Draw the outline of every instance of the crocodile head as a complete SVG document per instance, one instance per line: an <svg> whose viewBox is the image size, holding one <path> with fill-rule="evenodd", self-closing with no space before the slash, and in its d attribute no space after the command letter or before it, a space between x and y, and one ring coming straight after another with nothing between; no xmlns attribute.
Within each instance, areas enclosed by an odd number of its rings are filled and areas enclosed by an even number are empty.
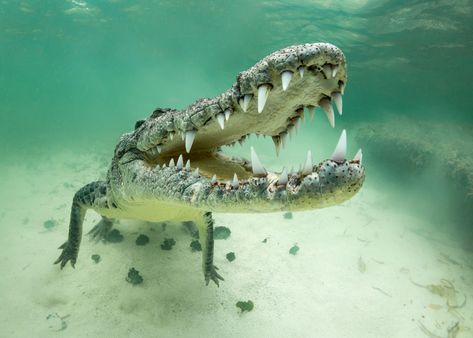
<svg viewBox="0 0 473 338"><path fill-rule="evenodd" d="M345 201L359 190L364 180L364 169L361 164L361 151L351 160L346 160L346 132L343 132L331 158L314 165L309 151L305 164L298 172L270 172L265 169L252 147L250 160L230 158L221 152L221 147L243 141L250 134L271 136L278 153L289 135L297 129L305 111L312 112L318 105L324 110L331 125L335 125L334 103L340 116L342 112L342 96L347 79L346 61L342 52L332 44L316 43L288 47L267 56L250 69L239 74L236 83L228 90L216 98L198 100L186 109L156 109L148 119L137 121L132 138L135 151L140 153L141 164L158 175L164 171L189 173L184 176L196 178L188 184L198 184L208 197L214 194L214 204L232 194L232 201L238 200L261 210L307 209L336 204ZM194 196L189 200L203 200Z"/></svg>

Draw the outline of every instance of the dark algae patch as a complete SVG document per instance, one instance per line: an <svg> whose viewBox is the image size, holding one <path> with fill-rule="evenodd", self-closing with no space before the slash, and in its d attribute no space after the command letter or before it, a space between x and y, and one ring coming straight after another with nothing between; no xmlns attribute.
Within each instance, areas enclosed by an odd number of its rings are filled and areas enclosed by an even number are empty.
<svg viewBox="0 0 473 338"><path fill-rule="evenodd" d="M254 303L250 300L246 301L239 301L236 303L236 307L238 307L241 311L241 313L245 312L249 312L253 310L254 306Z"/></svg>
<svg viewBox="0 0 473 338"><path fill-rule="evenodd" d="M100 255L96 254L92 254L94 255L91 255L91 258L96 264L100 262L101 258Z"/></svg>
<svg viewBox="0 0 473 338"><path fill-rule="evenodd" d="M162 250L171 250L172 248L176 243L174 239L172 238L165 238L162 244L160 245Z"/></svg>
<svg viewBox="0 0 473 338"><path fill-rule="evenodd" d="M135 242L137 246L143 246L149 243L149 237L143 234L140 234L137 238Z"/></svg>
<svg viewBox="0 0 473 338"><path fill-rule="evenodd" d="M224 226L216 226L214 230L214 239L226 239L230 236L231 232L230 229Z"/></svg>
<svg viewBox="0 0 473 338"><path fill-rule="evenodd" d="M143 278L139 273L139 271L133 268L131 268L128 273L128 275L126 279L126 281L134 285L140 284L143 282Z"/></svg>
<svg viewBox="0 0 473 338"><path fill-rule="evenodd" d="M296 255L299 250L299 246L298 248L297 244L293 244L295 245L289 249L289 253L293 255Z"/></svg>
<svg viewBox="0 0 473 338"><path fill-rule="evenodd" d="M58 222L57 221L53 219L50 219L48 220L43 223L43 227L48 230L50 230L57 226L58 224Z"/></svg>
<svg viewBox="0 0 473 338"><path fill-rule="evenodd" d="M109 242L114 243L122 242L124 238L122 234L116 229L112 229L105 237L105 241Z"/></svg>
<svg viewBox="0 0 473 338"><path fill-rule="evenodd" d="M202 248L200 242L198 240L194 240L190 243L190 247L192 251L192 252L201 251L202 251Z"/></svg>
<svg viewBox="0 0 473 338"><path fill-rule="evenodd" d="M230 262L234 261L236 257L234 252L230 252L226 254L226 257L229 262Z"/></svg>
<svg viewBox="0 0 473 338"><path fill-rule="evenodd" d="M293 217L293 216L292 212L287 212L283 214L284 219L292 219Z"/></svg>

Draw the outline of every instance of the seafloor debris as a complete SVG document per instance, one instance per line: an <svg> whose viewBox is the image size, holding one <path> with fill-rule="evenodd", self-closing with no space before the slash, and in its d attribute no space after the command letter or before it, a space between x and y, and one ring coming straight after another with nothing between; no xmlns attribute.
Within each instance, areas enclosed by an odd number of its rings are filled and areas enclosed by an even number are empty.
<svg viewBox="0 0 473 338"><path fill-rule="evenodd" d="M214 230L214 239L226 239L230 236L231 232L230 229L224 226L216 226Z"/></svg>
<svg viewBox="0 0 473 338"><path fill-rule="evenodd" d="M254 306L254 303L250 300L246 301L239 301L236 303L236 307L238 307L241 311L241 313L245 312L249 312L253 310Z"/></svg>
<svg viewBox="0 0 473 338"><path fill-rule="evenodd" d="M451 326L447 327L447 337L445 338L456 338L460 328L459 322L454 322ZM440 336L435 334L426 328L424 324L420 321L418 321L418 325L421 330L429 337L432 338L444 338L444 336Z"/></svg>
<svg viewBox="0 0 473 338"><path fill-rule="evenodd" d="M50 313L46 318L46 319L48 323L48 328L52 330L53 331L62 331L66 329L67 327L67 322L64 320L70 316L71 315L61 316L56 313Z"/></svg>
<svg viewBox="0 0 473 338"><path fill-rule="evenodd" d="M267 243L268 239L268 237L267 237L263 239L262 243Z"/></svg>
<svg viewBox="0 0 473 338"><path fill-rule="evenodd" d="M466 294L463 294L456 289L452 282L446 279L441 279L439 284L434 284L424 285L414 282L411 277L409 277L410 281L416 286L427 289L428 291L441 297L446 299L446 304L449 309L456 309L464 307L466 304L467 298ZM457 295L462 294L461 298L460 296L461 301L459 303Z"/></svg>
<svg viewBox="0 0 473 338"><path fill-rule="evenodd" d="M100 255L96 254L92 254L94 255L91 255L91 258L96 264L100 262L101 258Z"/></svg>
<svg viewBox="0 0 473 338"><path fill-rule="evenodd" d="M176 243L176 241L172 238L165 238L162 244L160 245L162 250L171 250L172 248Z"/></svg>
<svg viewBox="0 0 473 338"><path fill-rule="evenodd" d="M226 257L229 262L230 262L234 261L236 257L234 252L230 252L226 254Z"/></svg>
<svg viewBox="0 0 473 338"><path fill-rule="evenodd" d="M44 228L48 229L46 230L50 230L52 229L58 225L58 221L57 221L53 219L50 219L46 221L43 224Z"/></svg>
<svg viewBox="0 0 473 338"><path fill-rule="evenodd" d="M124 238L120 231L116 229L113 229L109 232L108 232L104 238L105 241L108 242L115 243L122 242Z"/></svg>
<svg viewBox="0 0 473 338"><path fill-rule="evenodd" d="M134 285L140 284L143 282L143 278L139 273L139 271L133 268L131 268L128 273L126 280L128 282Z"/></svg>
<svg viewBox="0 0 473 338"><path fill-rule="evenodd" d="M292 219L293 217L293 216L292 212L287 212L283 214L284 219Z"/></svg>
<svg viewBox="0 0 473 338"><path fill-rule="evenodd" d="M361 256L360 256L358 260L358 268L359 272L363 273L366 272L366 265L364 261Z"/></svg>
<svg viewBox="0 0 473 338"><path fill-rule="evenodd" d="M296 245L298 244L294 244L293 247L292 246L289 250L289 253L293 255L296 255L300 248Z"/></svg>
<svg viewBox="0 0 473 338"><path fill-rule="evenodd" d="M135 243L139 246L143 246L149 243L149 237L143 234L140 234L136 239Z"/></svg>
<svg viewBox="0 0 473 338"><path fill-rule="evenodd" d="M201 251L202 251L202 248L200 242L197 240L193 240L190 244L190 245L192 252Z"/></svg>

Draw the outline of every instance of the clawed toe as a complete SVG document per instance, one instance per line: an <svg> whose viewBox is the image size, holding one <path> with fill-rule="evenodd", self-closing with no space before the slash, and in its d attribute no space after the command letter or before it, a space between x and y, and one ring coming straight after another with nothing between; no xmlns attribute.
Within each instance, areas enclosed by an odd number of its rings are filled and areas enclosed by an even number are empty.
<svg viewBox="0 0 473 338"><path fill-rule="evenodd" d="M75 268L75 264L77 259L77 250L73 250L75 249L68 243L70 242L65 242L64 244L59 247L59 249L63 249L62 253L61 254L58 259L53 263L56 264L60 263L60 265L61 271L67 263L69 260L70 262L72 267Z"/></svg>
<svg viewBox="0 0 473 338"><path fill-rule="evenodd" d="M206 285L208 285L211 279L218 287L219 285L219 280L225 281L224 280L224 279L221 275L217 273L218 268L215 266L213 266L210 271L206 274L206 279L205 277L206 283Z"/></svg>

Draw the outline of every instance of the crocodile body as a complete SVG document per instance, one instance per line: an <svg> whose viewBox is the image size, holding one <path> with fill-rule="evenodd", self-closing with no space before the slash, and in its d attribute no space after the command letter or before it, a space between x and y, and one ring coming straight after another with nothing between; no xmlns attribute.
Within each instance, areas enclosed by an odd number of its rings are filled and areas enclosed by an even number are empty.
<svg viewBox="0 0 473 338"><path fill-rule="evenodd" d="M343 53L332 44L316 43L288 47L273 53L260 61L253 67L237 76L237 81L229 90L212 99L200 99L184 110L156 109L148 119L137 121L133 132L124 134L116 147L106 180L87 184L75 194L72 205L68 240L60 247L63 251L56 262L63 268L69 260L74 267L78 255L82 232L82 223L87 209L92 209L104 217L92 231L93 236L104 236L111 228L111 219L137 219L149 221L193 221L197 225L203 252L202 265L206 284L211 280L218 284L222 279L213 263L213 225L212 212L267 212L289 210L293 211L314 209L338 204L352 197L361 188L364 178L364 169L361 163L361 150L356 154L353 160L346 160L346 133L343 131L332 157L313 166L311 152L299 172L287 172L286 168L277 173L267 171L259 160L255 150L251 150L251 161L227 157L221 151L222 146L244 141L249 134L272 136L277 152L283 147L288 135L297 130L305 111L311 112L319 105L326 113L329 123L334 127L335 119L332 101L341 115L342 96L347 79L346 62Z"/></svg>

